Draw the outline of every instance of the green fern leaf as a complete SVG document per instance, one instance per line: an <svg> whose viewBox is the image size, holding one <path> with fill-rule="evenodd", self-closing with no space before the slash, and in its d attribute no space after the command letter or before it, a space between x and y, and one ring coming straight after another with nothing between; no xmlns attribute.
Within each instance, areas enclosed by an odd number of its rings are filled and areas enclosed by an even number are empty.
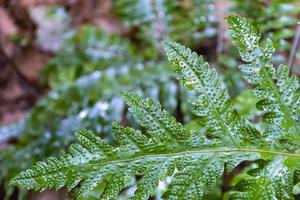
<svg viewBox="0 0 300 200"><path fill-rule="evenodd" d="M204 120L209 134L219 138L226 142L230 143L237 147L241 145L241 143L246 141L246 138L253 142L257 142L256 138L260 138L260 133L250 126L250 124L239 117L232 104L227 90L225 85L219 77L215 69L209 67L208 63L204 60L202 56L198 57L197 53L192 53L191 50L177 43L168 41L164 43L169 61L173 64L180 80L182 84L194 93L191 103L194 107L193 112ZM225 133L228 137L224 137Z"/></svg>
<svg viewBox="0 0 300 200"><path fill-rule="evenodd" d="M187 139L189 136L189 132L185 129L183 127L180 123L176 122L176 119L168 114L167 111L161 109L161 105L151 99L144 99L136 94L132 93L126 93L123 95L126 102L130 107L129 111L130 111L134 114L140 125L141 125L147 129L148 134L150 134L153 138L157 139L161 142L166 143L175 142Z"/></svg>
<svg viewBox="0 0 300 200"><path fill-rule="evenodd" d="M231 37L235 45L238 49L242 58L248 64L242 64L240 67L247 81L255 85L252 90L253 94L261 100L257 104L258 108L265 112L264 121L269 124L269 128L265 131L265 135L272 141L280 140L289 138L293 143L297 144L299 149L300 129L299 121L300 103L300 89L299 80L293 76L289 77L289 72L287 67L283 65L279 66L276 71L270 60L274 50L272 42L270 39L260 41L261 36L253 26L244 18L233 16L228 17L228 22L231 29Z"/></svg>
<svg viewBox="0 0 300 200"><path fill-rule="evenodd" d="M101 182L107 182L107 188L115 188L112 192L117 195L124 186L129 178L135 175L143 175L143 178L138 182L137 189L135 193L135 199L145 199L156 194L156 189L159 182L174 174L175 168L180 171L174 177L174 182L170 189L170 197L171 199L173 187L178 187L185 191L193 188L198 191L202 191L206 187L210 189L214 188L216 182L221 176L224 170L224 162L233 160L233 167L246 158L252 160L260 158L260 154L254 151L249 153L241 151L238 149L212 149L207 147L202 149L195 149L188 145L175 147L171 144L158 146L149 138L130 128L124 128L118 125L114 124L117 135L124 134L122 137L118 136L117 139L123 141L123 138L131 134L130 144L123 145L109 152L106 151L107 147L99 138L88 132L84 131L77 132L76 135L81 144L72 145L70 149L70 154L65 154L58 158L50 158L44 162L37 163L33 168L23 172L10 183L32 189L43 190L46 188L54 188L58 189L65 185L71 190L80 182L80 188L74 191L74 195L75 199L84 197L88 192L92 190ZM180 181L181 177L180 173L184 174L191 170L192 173L201 178L201 184L191 185L185 180ZM137 144L142 137L141 148L132 148L133 143ZM198 199L200 196L191 194L192 199ZM103 196L113 196L112 193L107 193ZM116 174L121 182L119 182L115 179ZM147 145L149 146L144 150L142 149ZM121 185L114 187L117 183Z"/></svg>
<svg viewBox="0 0 300 200"><path fill-rule="evenodd" d="M253 200L268 199L274 199L276 196L276 199L293 199L293 193L292 195L293 187L293 178L294 170L290 170L288 167L283 164L285 159L282 157L278 157L273 161L269 163L264 163L263 167L250 170L248 178L238 183L236 187L240 192L232 192L231 200L237 199L249 199Z"/></svg>
<svg viewBox="0 0 300 200"><path fill-rule="evenodd" d="M80 143L71 146L68 154L63 154L58 158L49 157L46 161L35 164L32 168L22 172L12 180L11 184L29 189L42 190L49 188L59 189L65 186L71 191L75 199L84 198L101 183L105 188L98 199L116 199L124 188L128 186L131 180L136 179L136 188L133 199L145 200L156 195L158 186L161 181L171 180L166 191L161 195L166 199L179 199L194 200L203 199L205 191L214 191L224 173L230 172L243 161L251 161L255 163L256 167L246 172L246 176L240 179L229 195L231 199L271 199L293 199L293 192L294 180L299 180L300 155L297 146L292 143L288 149L281 140L290 140L300 132L294 132L298 127L298 107L293 108L293 102L282 100L289 97L296 101L299 96L298 79L289 76L285 67L281 67L275 72L268 60L272 51L270 47L270 42L260 43L260 35L245 19L233 16L228 18L233 34L233 41L238 47L244 61L254 65L247 67L251 72L251 79L254 86L253 92L262 100L267 101L263 107L267 114L264 118L271 121L273 112L280 115L276 124L282 132L269 132L275 130L275 125L270 124L269 128L262 134L253 127L250 122L240 117L230 102L230 98L224 84L214 69L209 68L208 64L189 49L173 42L164 42L168 58L174 67L182 84L186 86L192 93L191 102L194 106L194 110L199 119L204 120L210 139L196 130L188 131L154 101L148 98L143 98L133 93L124 93L123 96L135 118L146 131L142 132L131 128L126 128L113 122L113 132L119 146L113 147L107 144L100 138L87 131L79 131L75 134ZM238 33L239 28L242 34Z"/></svg>

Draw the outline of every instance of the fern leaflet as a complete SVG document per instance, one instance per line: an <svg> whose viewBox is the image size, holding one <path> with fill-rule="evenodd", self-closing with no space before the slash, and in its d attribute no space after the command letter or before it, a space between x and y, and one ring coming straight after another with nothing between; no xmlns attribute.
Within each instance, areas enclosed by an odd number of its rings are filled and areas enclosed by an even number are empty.
<svg viewBox="0 0 300 200"><path fill-rule="evenodd" d="M239 67L243 73L246 80L250 83L254 84L254 88L250 91L261 100L257 103L257 107L265 112L264 121L270 125L264 134L268 137L271 142L278 140L288 139L295 144L299 149L300 129L299 121L300 115L300 89L299 80L293 76L289 77L289 72L287 67L281 64L276 71L270 60L274 50L271 39L260 40L261 36L254 27L249 24L246 19L239 17L228 16L228 22L232 32L231 37L235 45L238 49L242 59L248 64L243 64Z"/></svg>

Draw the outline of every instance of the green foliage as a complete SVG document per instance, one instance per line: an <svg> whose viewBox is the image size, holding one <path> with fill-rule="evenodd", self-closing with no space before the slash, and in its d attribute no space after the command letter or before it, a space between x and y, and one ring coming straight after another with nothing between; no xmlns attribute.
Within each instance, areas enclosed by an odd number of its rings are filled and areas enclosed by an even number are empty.
<svg viewBox="0 0 300 200"><path fill-rule="evenodd" d="M215 29L216 20L213 14L215 8L212 0L188 0L184 1L172 0L155 1L147 0L142 0L138 1L132 0L114 0L114 11L122 20L125 26L131 28L137 28L137 38L143 41L147 44L156 47L160 46L160 41L167 38L189 45L194 45L201 40L213 37L216 35L216 27Z"/></svg>
<svg viewBox="0 0 300 200"><path fill-rule="evenodd" d="M104 141L88 131L79 131L75 134L80 143L71 145L69 153L64 153L59 157L50 157L45 161L36 163L32 168L22 172L11 181L11 185L17 185L26 189L43 190L47 188L54 188L59 189L65 186L73 194L75 199L86 198L87 194L101 184L104 188L103 192L96 198L101 199L116 199L121 191L127 187L132 187L132 178L136 183L136 188L133 199L146 199L156 195L159 183L166 182L168 187L161 196L165 199L203 199L208 191L214 190L223 175L230 172L243 161L252 161L253 166L249 169L233 183L233 189L226 195L231 199L294 199L293 188L299 181L299 169L300 159L298 142L295 138L299 138L299 103L300 99L299 80L294 77L288 76L288 69L282 66L277 69L273 68L269 59L274 51L271 40L261 40L259 32L246 19L230 15L228 22L231 29L231 37L243 60L247 63L240 67L247 81L254 86L249 90L259 99L257 106L265 112L264 120L267 124L267 128L261 132L255 129L249 121L238 114L232 103L225 85L214 69L210 68L204 59L178 43L167 41L164 45L167 56L174 68L179 80L191 93L190 103L194 106L193 110L201 123L205 124L206 131L204 135L198 130L189 130L185 128L163 109L160 105L150 98L144 98L132 92L122 94L135 118L146 131L142 132L131 128L125 128L117 123L113 123L113 132L118 143L116 147L109 145Z"/></svg>
<svg viewBox="0 0 300 200"><path fill-rule="evenodd" d="M81 27L80 31L76 33L66 41L66 43L57 55L48 63L43 71L43 82L48 84L54 89L59 88L63 84L71 84L80 77L91 73L98 70L104 70L114 65L136 65L141 61L134 45L125 39L121 39L117 34L109 34L101 29L86 25L86 26ZM115 66L116 68L120 68L122 66ZM126 59L130 56L130 60Z"/></svg>
<svg viewBox="0 0 300 200"><path fill-rule="evenodd" d="M265 36L269 38L273 41L273 45L276 51L272 56L272 61L276 66L281 63L287 63L287 59L295 33L295 29L300 11L298 4L298 1L292 0L272 0L270 1L254 0L249 1L245 0L234 0L231 8L229 12L245 17L253 24L259 26L260 32ZM225 83L229 83L230 94L236 96L246 88L246 83L242 81L241 75L236 68L241 61L235 48L231 46L227 46L222 53L222 55L217 55L218 61L218 65L223 69L222 74L224 74ZM294 69L297 69L295 65Z"/></svg>
<svg viewBox="0 0 300 200"><path fill-rule="evenodd" d="M280 52L289 51L291 44L290 39L294 37L294 28L298 20L297 16L300 12L300 8L296 5L297 1L293 0L276 0L264 2L259 0L245 1L235 0L234 11L247 18L254 24L259 24L261 32L271 38L274 43L274 47Z"/></svg>
<svg viewBox="0 0 300 200"><path fill-rule="evenodd" d="M240 65L241 70L243 73L246 80L254 85L252 93L261 100L257 103L257 107L265 112L263 120L270 125L265 132L265 134L270 140L274 142L277 140L286 140L288 135L291 137L289 142L294 143L294 148L298 148L296 144L298 140L299 125L298 123L300 110L299 109L300 100L299 97L299 81L295 76L289 77L288 67L280 65L276 71L275 69L270 61L270 58L275 50L273 47L272 41L268 39L261 41L261 35L243 19L234 17L229 17L228 22L232 32L231 36L234 43L237 47L240 53L241 57L247 64Z"/></svg>
<svg viewBox="0 0 300 200"><path fill-rule="evenodd" d="M177 93L181 93L179 98L183 98L186 94L183 89L178 89L169 65L163 60L158 58L150 60L143 58L135 49L132 43L115 35L110 35L95 27L86 26L69 39L61 51L52 59L43 72L43 81L49 85L54 90L36 104L23 120L16 124L0 127L0 142L6 142L13 138L17 139L16 143L7 144L0 154L0 179L6 187L7 197L14 190L8 186L8 181L19 172L28 168L36 162L50 156L56 156L75 140L73 132L79 129L96 130L108 143L114 144L114 139L110 133L112 121L118 121L133 126L137 125L127 113L127 108L118 95L122 91L132 89L142 94L150 96L161 102L169 112L174 113L177 108ZM89 54L94 51L100 52L99 57ZM20 165L15 165L19 160L23 160ZM182 113L188 113L187 109L182 109ZM104 56L101 52L105 52L109 56ZM107 53L107 49L112 50Z"/></svg>

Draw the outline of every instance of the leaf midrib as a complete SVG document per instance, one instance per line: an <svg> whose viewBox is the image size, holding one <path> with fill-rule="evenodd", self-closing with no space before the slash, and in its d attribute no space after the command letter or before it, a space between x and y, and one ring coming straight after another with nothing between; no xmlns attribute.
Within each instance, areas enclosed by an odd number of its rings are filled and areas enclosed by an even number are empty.
<svg viewBox="0 0 300 200"><path fill-rule="evenodd" d="M90 168L117 164L128 163L140 160L149 159L164 159L172 157L179 157L192 155L199 154L208 154L229 153L257 153L261 155L265 155L282 156L288 157L296 159L297 157L300 161L300 153L292 153L276 151L260 149L242 148L222 148L218 149L203 149L199 150L199 149L183 151L174 153L157 154L153 154L143 155L125 159L112 160L103 162L97 162L96 160L92 160L90 161L95 163L80 163L77 165L72 165L74 167L79 167L81 171L82 167L85 167ZM43 175L37 175L35 176L25 177L20 179L22 179L35 178L41 176L45 176ZM55 170L51 172L48 172L48 174L54 174L58 171L64 170L61 167L59 170ZM70 165L65 168L69 169Z"/></svg>
<svg viewBox="0 0 300 200"><path fill-rule="evenodd" d="M176 157L180 157L185 155L202 154L226 153L242 153L240 152L249 153L257 153L263 155L286 156L284 157L299 158L300 160L300 154L298 153L292 153L276 151L260 149L242 148L231 148L233 149L225 148L219 148L221 149L191 150L173 153L159 154L151 154L139 156L132 158L116 160L99 163L92 163L94 164L89 163L86 165L108 165L116 163L129 162L131 162L148 158L155 158Z"/></svg>

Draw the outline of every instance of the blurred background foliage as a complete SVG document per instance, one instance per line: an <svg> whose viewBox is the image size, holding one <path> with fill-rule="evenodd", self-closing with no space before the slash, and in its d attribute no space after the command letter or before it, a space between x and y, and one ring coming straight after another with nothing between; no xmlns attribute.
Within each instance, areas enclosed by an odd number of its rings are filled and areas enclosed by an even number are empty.
<svg viewBox="0 0 300 200"><path fill-rule="evenodd" d="M161 41L171 39L190 47L199 54L203 55L222 75L230 89L230 93L235 99L233 103L241 116L253 120L259 129L265 128L261 118L262 113L258 112L255 105L257 101L250 93L242 91L246 85L236 67L242 62L228 39L228 33L224 18L227 14L235 14L248 17L253 23L258 25L263 34L273 39L277 49L274 59L275 64L287 62L300 13L299 2L291 0L176 0L115 0L99 1L95 0L83 1L78 0L61 2L51 1L25 1L19 4L14 1L3 1L0 5L0 16L7 18L6 25L0 20L0 31L4 37L0 37L1 48L0 55L1 70L0 81L7 84L0 88L3 95L0 108L2 125L0 129L0 178L1 184L0 199L43 199L39 195L18 190L9 186L9 180L15 174L48 156L57 155L74 140L73 131L80 129L86 129L94 131L113 145L114 139L110 131L110 123L115 120L126 126L138 127L119 95L123 91L133 90L145 96L155 98L173 115L188 128L198 127L202 132L201 123L194 119L187 101L188 92L178 84L162 50ZM228 189L228 181L225 177L218 194L208 194L206 199L221 198L222 193ZM14 96L14 104L6 94L18 90L23 94L21 100ZM296 53L296 60L293 65L294 74L299 74L298 59L300 53ZM65 195L55 196L48 191L47 199L63 199ZM13 117L11 121L4 117L11 112L23 113ZM33 63L27 63L27 59L39 64L36 68ZM130 194L129 190L124 193L124 200ZM97 196L97 190L90 197ZM7 108L22 107L15 110ZM7 25L9 31L3 31ZM20 89L12 89L13 86ZM97 189L101 192L101 186Z"/></svg>

